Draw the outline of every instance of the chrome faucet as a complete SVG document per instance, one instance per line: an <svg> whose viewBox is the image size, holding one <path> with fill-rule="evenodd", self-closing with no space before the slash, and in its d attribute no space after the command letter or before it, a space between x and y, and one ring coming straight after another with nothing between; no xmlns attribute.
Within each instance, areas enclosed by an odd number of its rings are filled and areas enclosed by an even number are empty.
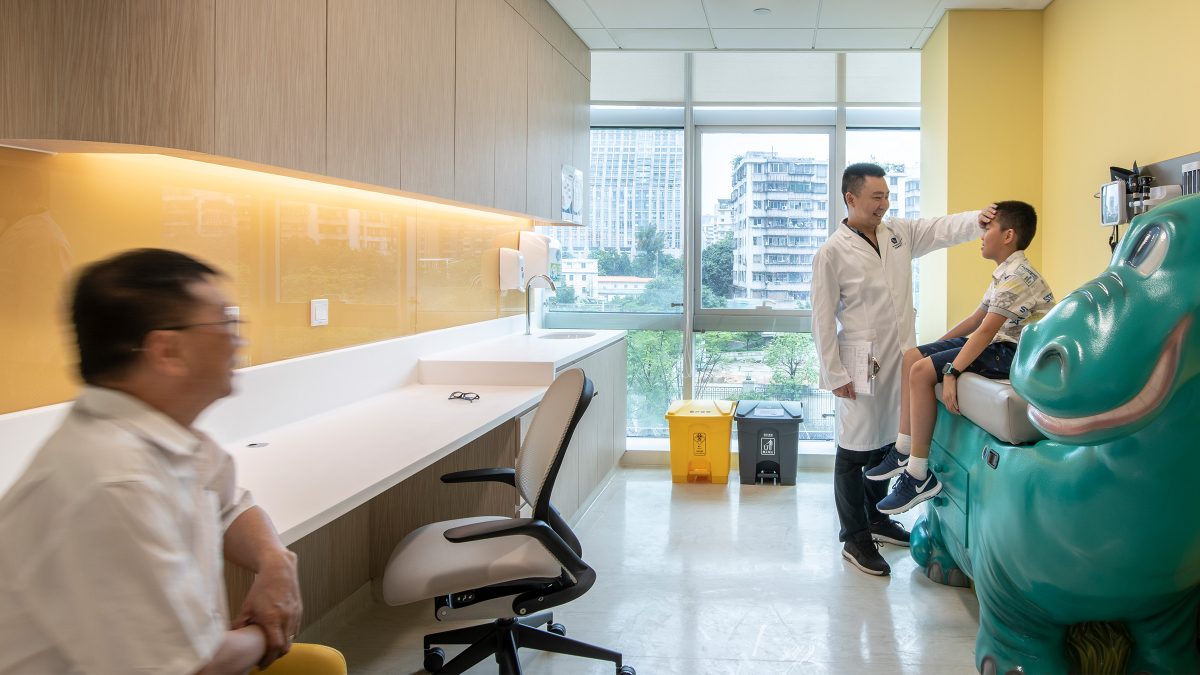
<svg viewBox="0 0 1200 675"><path fill-rule="evenodd" d="M551 278L544 274L538 274L531 277L525 284L526 302L526 324L525 335L531 335L531 286L533 282L539 278L544 279L549 285L549 290L556 290L556 287Z"/></svg>

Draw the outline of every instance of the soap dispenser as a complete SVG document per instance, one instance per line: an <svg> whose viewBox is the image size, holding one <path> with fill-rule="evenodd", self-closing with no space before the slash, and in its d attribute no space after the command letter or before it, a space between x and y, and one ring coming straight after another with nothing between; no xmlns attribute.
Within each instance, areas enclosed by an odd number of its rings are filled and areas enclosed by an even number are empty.
<svg viewBox="0 0 1200 675"><path fill-rule="evenodd" d="M524 290L526 267L525 259L521 252L515 249L501 247L499 251L499 287L501 291L508 290Z"/></svg>
<svg viewBox="0 0 1200 675"><path fill-rule="evenodd" d="M544 234L522 230L519 237L519 249L525 257L527 269L527 273L530 277L540 274L544 274L555 281L559 281L561 270L561 245L556 238Z"/></svg>

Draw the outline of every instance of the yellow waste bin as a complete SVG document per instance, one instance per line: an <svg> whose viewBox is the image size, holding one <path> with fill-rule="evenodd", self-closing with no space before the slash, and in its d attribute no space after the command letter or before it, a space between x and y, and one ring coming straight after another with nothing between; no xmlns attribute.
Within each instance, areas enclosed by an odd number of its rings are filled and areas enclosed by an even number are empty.
<svg viewBox="0 0 1200 675"><path fill-rule="evenodd" d="M668 422L670 437L670 454L672 481L677 483L694 482L728 483L730 465L730 442L733 417L737 402L729 401L697 400L674 401L665 415Z"/></svg>

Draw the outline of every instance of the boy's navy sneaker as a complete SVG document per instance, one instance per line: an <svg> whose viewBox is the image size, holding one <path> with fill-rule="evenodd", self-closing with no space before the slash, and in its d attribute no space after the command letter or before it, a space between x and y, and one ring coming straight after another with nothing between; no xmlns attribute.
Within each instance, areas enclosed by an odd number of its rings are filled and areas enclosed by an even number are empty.
<svg viewBox="0 0 1200 675"><path fill-rule="evenodd" d="M865 573L877 576L886 576L890 574L890 567L879 553L877 546L869 531L864 530L848 538L844 544L842 557L856 567Z"/></svg>
<svg viewBox="0 0 1200 675"><path fill-rule="evenodd" d="M865 476L870 480L879 481L887 480L905 471L907 467L910 455L900 454L893 443L893 445L880 464L865 472Z"/></svg>
<svg viewBox="0 0 1200 675"><path fill-rule="evenodd" d="M875 541L906 547L910 546L910 533L898 522L889 518L878 522L871 523L869 527L872 536Z"/></svg>
<svg viewBox="0 0 1200 675"><path fill-rule="evenodd" d="M941 491L942 485L937 479L934 473L930 471L926 479L919 481L906 472L902 473L895 482L891 492L876 505L881 513L891 515L905 512L918 504L931 498Z"/></svg>

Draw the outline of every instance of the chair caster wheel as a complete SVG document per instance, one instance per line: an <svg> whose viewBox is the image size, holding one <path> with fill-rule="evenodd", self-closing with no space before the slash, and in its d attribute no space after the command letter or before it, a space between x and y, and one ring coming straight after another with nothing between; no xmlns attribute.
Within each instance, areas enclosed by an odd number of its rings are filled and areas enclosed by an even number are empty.
<svg viewBox="0 0 1200 675"><path fill-rule="evenodd" d="M565 636L567 633L566 628L563 624L559 623L550 623L547 627L547 631L554 634L561 636Z"/></svg>
<svg viewBox="0 0 1200 675"><path fill-rule="evenodd" d="M631 666L626 665L616 668L616 675L636 675L636 670Z"/></svg>
<svg viewBox="0 0 1200 675"><path fill-rule="evenodd" d="M445 655L444 650L438 647L434 647L425 650L424 657L423 666L426 671L430 673L435 673L441 670L445 662Z"/></svg>

